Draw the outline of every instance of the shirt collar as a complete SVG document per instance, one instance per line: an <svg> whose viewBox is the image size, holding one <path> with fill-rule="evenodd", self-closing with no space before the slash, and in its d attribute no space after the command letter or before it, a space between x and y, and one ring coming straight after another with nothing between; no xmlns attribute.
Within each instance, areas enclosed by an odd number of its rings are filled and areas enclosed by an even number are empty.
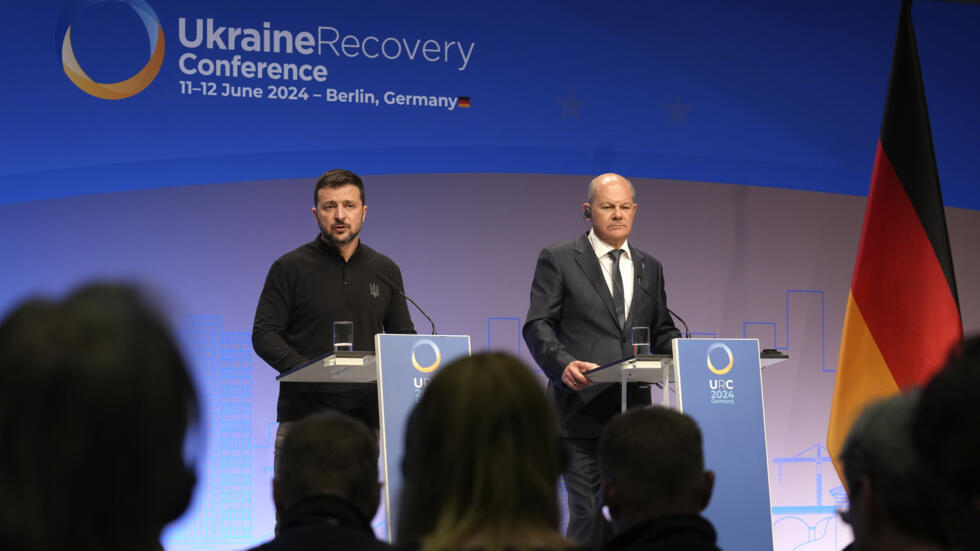
<svg viewBox="0 0 980 551"><path fill-rule="evenodd" d="M286 530L307 525L326 524L351 527L373 534L371 523L354 505L345 499L331 495L315 495L307 497L292 505L289 509L285 511L280 520L281 527Z"/></svg>
<svg viewBox="0 0 980 551"><path fill-rule="evenodd" d="M316 247L325 254L343 260L337 247L324 241L319 234L318 234L314 241ZM348 262L352 262L360 258L360 254L365 245L359 240L358 245Z"/></svg>
<svg viewBox="0 0 980 551"><path fill-rule="evenodd" d="M588 238L597 257L601 259L607 255L611 251L615 249L603 241L595 235L594 229L589 229ZM632 261L630 248L627 239L620 248L625 251L623 257L631 261Z"/></svg>

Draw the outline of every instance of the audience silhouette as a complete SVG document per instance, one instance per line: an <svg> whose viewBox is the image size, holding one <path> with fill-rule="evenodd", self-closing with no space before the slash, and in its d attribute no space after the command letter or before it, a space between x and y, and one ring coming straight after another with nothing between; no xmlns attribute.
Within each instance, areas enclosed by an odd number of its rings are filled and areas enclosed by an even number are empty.
<svg viewBox="0 0 980 551"><path fill-rule="evenodd" d="M710 502L714 481L714 472L705 469L701 430L692 418L678 411L659 406L629 410L613 418L604 428L599 441L599 460L603 501L616 534L601 546L605 551L659 551L663 550L716 551L716 533L711 523L699 514Z"/></svg>
<svg viewBox="0 0 980 551"><path fill-rule="evenodd" d="M140 551L160 548L159 540L162 528L185 512L196 480L194 463L185 461L185 437L198 428L198 399L192 380L168 326L133 287L113 284L89 284L60 301L35 297L15 308L0 324L0 439L6 451L0 454L0 548L9 551Z"/></svg>
<svg viewBox="0 0 980 551"><path fill-rule="evenodd" d="M409 418L402 468L404 479L396 537L401 546L429 550L567 549L576 545L560 535L557 486L564 459L556 413L539 380L518 359L498 352L465 357L444 367L437 373Z"/></svg>

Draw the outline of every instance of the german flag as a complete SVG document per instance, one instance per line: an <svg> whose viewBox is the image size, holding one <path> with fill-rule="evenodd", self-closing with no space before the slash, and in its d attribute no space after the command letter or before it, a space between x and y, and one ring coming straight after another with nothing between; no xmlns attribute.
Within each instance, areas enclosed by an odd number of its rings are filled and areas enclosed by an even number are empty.
<svg viewBox="0 0 980 551"><path fill-rule="evenodd" d="M470 97L466 96L459 96L458 99L458 107L463 108L470 108L471 106Z"/></svg>
<svg viewBox="0 0 980 551"><path fill-rule="evenodd" d="M828 449L839 474L844 481L837 459L853 422L869 402L926 382L941 366L951 346L962 340L962 327L953 268L918 55L910 13L910 0L902 4L887 96L859 246L848 299L828 431Z"/></svg>

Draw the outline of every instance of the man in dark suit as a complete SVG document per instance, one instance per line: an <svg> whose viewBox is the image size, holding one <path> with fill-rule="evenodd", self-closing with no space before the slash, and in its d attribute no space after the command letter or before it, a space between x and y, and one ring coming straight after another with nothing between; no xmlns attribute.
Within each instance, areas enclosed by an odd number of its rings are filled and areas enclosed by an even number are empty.
<svg viewBox="0 0 980 551"><path fill-rule="evenodd" d="M650 327L652 352L669 353L671 339L680 336L667 311L662 268L657 259L627 243L637 207L633 185L620 175L602 174L591 181L583 213L593 226L588 233L576 239L547 247L539 255L530 294L530 306L522 332L530 353L549 379L549 388L556 401L562 422L564 439L569 451L569 461L564 476L570 515L567 535L583 543L597 544L612 532L599 513L600 478L597 463L597 441L604 423L621 410L619 385L593 384L586 373L599 365L632 355L631 327ZM627 393L629 406L651 404L649 387L631 383Z"/></svg>

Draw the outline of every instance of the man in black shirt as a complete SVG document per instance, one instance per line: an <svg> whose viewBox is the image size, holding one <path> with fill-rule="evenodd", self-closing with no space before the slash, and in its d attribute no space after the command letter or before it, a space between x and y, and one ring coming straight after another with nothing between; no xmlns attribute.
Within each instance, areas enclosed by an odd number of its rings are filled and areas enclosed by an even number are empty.
<svg viewBox="0 0 980 551"><path fill-rule="evenodd" d="M353 321L353 350L373 352L375 333L415 333L404 298L391 284L403 288L400 270L391 259L361 243L358 236L366 215L363 183L359 176L347 170L332 170L323 174L315 186L313 214L321 232L316 239L280 257L270 268L256 311L252 340L256 353L279 372L284 372L331 352L333 347L332 325L334 321ZM373 428L379 428L376 384L306 383L282 383L278 400L277 419L280 424L276 437L275 453L278 459L282 441L291 424L311 413L325 409L338 410L361 420Z"/></svg>

